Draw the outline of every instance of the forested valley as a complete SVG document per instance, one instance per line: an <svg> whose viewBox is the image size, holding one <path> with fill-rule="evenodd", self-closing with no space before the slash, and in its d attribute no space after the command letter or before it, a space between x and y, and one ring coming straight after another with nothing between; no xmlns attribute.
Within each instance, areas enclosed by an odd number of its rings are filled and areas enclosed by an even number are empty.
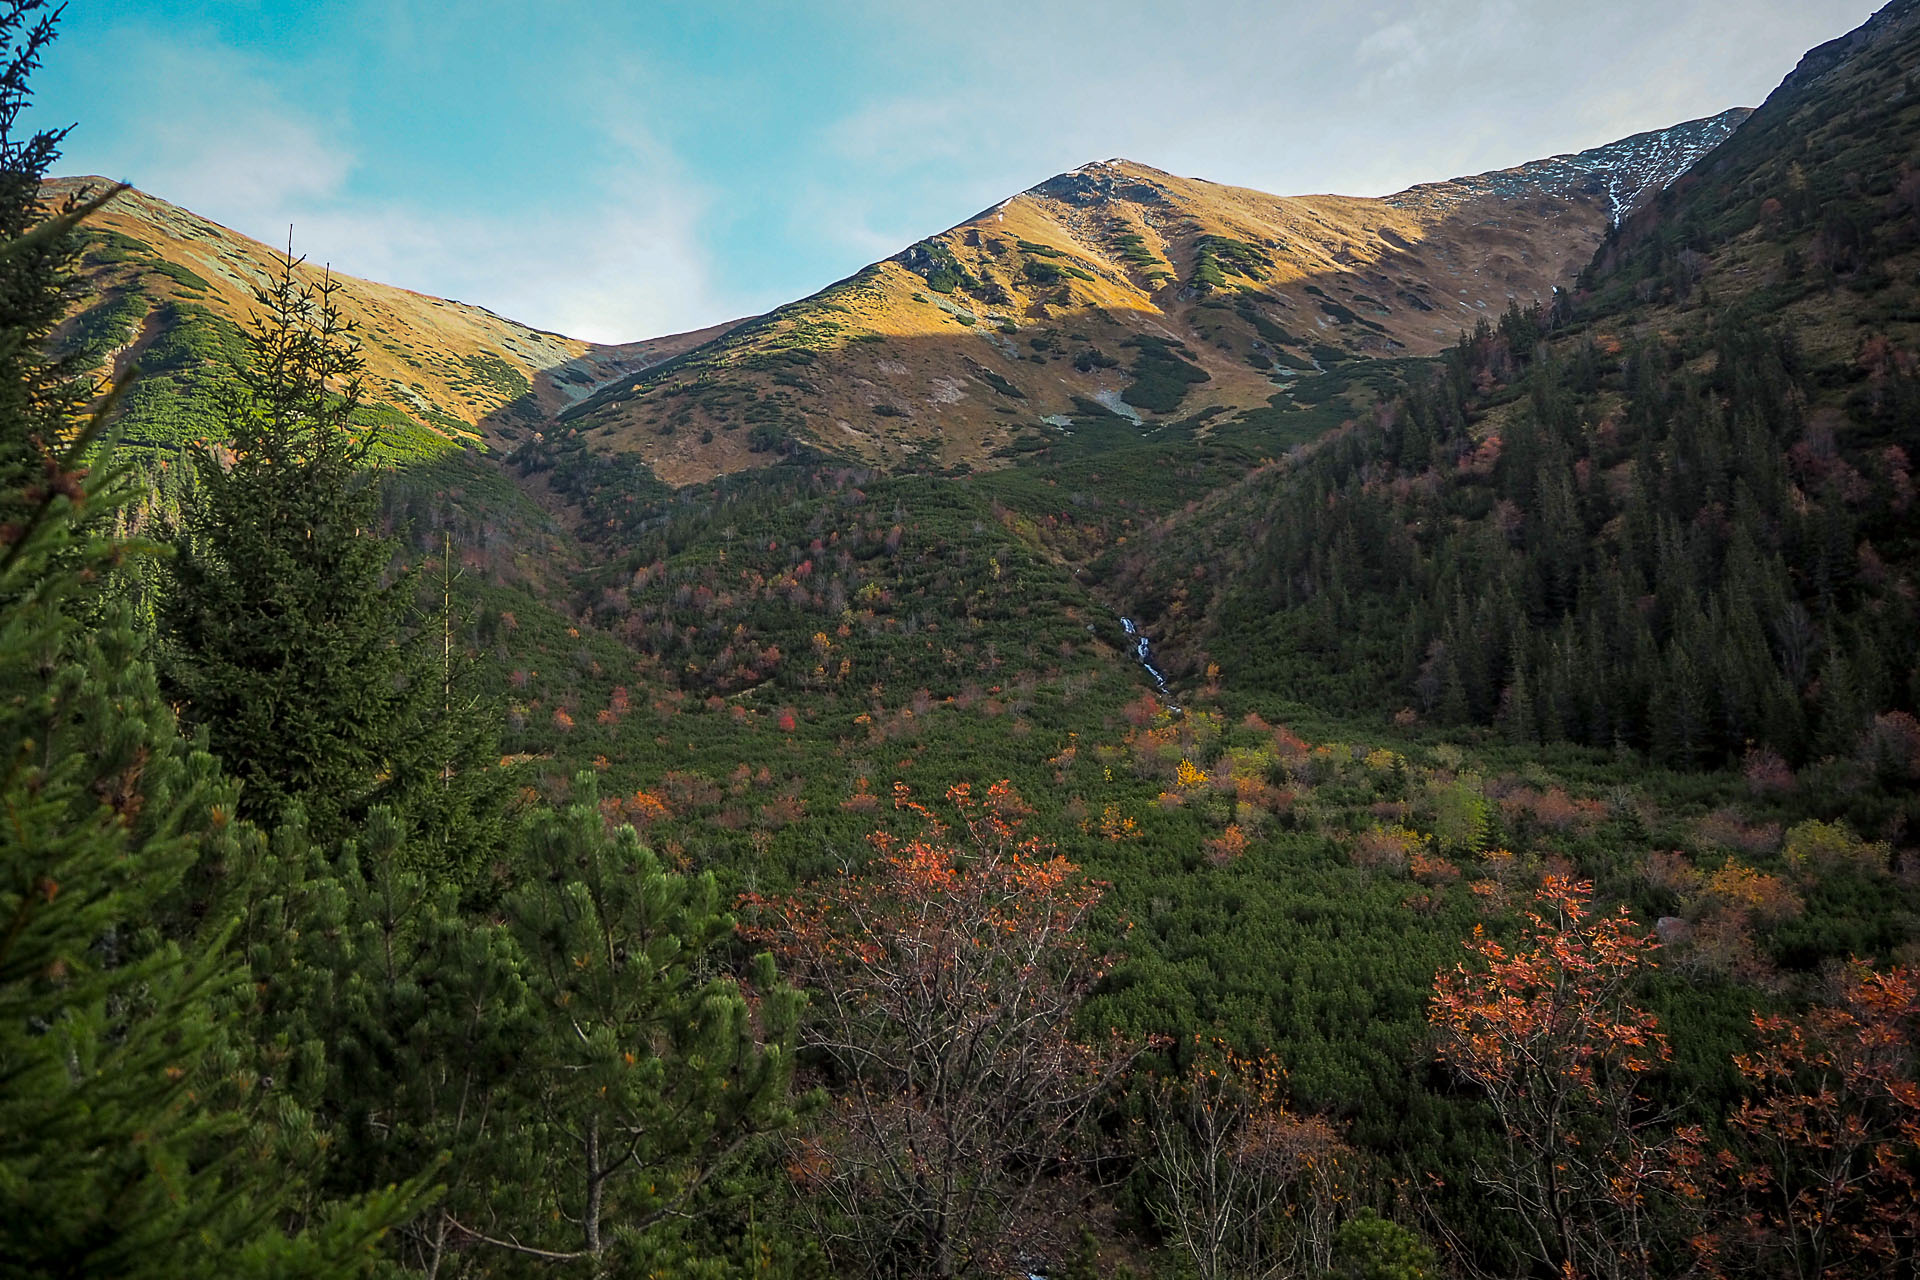
<svg viewBox="0 0 1920 1280"><path fill-rule="evenodd" d="M762 466L675 488L558 418L509 453L406 434L363 394L364 347L333 280L288 250L245 327L199 311L119 368L94 338L89 274L134 252L96 227L121 190L49 191L64 133L26 130L31 76L56 45L57 9L0 3L0 707L0 1276L1395 1278L1899 1277L1920 1269L1920 565L1920 4L1901 0L1803 66L1708 158L1621 225L1551 306L1510 306L1436 358L1316 359L1255 411L1133 421L1098 404L986 467L876 467L773 432Z"/></svg>

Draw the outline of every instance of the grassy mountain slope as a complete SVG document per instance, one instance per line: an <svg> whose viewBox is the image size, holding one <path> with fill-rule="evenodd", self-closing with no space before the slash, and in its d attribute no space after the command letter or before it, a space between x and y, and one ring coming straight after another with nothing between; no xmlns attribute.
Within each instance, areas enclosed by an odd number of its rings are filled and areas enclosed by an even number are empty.
<svg viewBox="0 0 1920 1280"><path fill-rule="evenodd" d="M82 266L88 292L61 336L86 365L140 366L146 375L128 415L132 436L163 445L208 437L210 388L240 355L240 332L269 276L272 249L151 195L129 190L89 223ZM384 425L403 451L429 455L452 443L508 446L601 383L675 355L711 337L713 329L635 344L599 345L529 328L477 307L347 276L341 299L345 314L357 325L367 363L368 420ZM105 179L74 178L51 183L54 198L86 187L105 188ZM324 268L308 263L300 274L317 279Z"/></svg>
<svg viewBox="0 0 1920 1280"><path fill-rule="evenodd" d="M389 425L389 446L404 456L429 455L455 440L542 452L578 445L678 486L811 450L892 469L995 465L1091 413L1149 423L1263 412L1301 377L1358 358L1431 355L1481 315L1550 296L1591 253L1616 212L1643 202L1729 133L1745 113L1737 111L1589 151L1374 199L1320 196L1286 198L1174 176L1124 160L1090 165L1050 180L813 296L742 324L617 346L594 345L517 325L480 308L352 279L345 297L369 356L369 421ZM155 197L132 191L98 220L84 264L91 292L66 337L92 361L139 362L148 375L130 410L134 433L161 443L206 437L210 381L229 362L271 250Z"/></svg>
<svg viewBox="0 0 1920 1280"><path fill-rule="evenodd" d="M572 530L499 520L526 491L471 453L396 472L388 514L429 554L451 528L475 611L459 639L486 658L508 712L505 746L530 793L563 798L577 769L597 769L609 817L633 821L674 866L714 871L727 890L774 891L859 861L896 780L931 798L951 783L1011 778L1034 808L1033 828L1111 887L1099 927L1120 958L1085 1015L1090 1033L1224 1038L1287 1063L1292 1105L1331 1117L1361 1152L1382 1206L1411 1185L1487 1273L1522 1272L1471 1172L1498 1144L1477 1103L1436 1069L1424 1011L1433 978L1476 926L1506 937L1541 874L1571 870L1676 937L1645 995L1675 1040L1655 1101L1709 1122L1730 1111L1750 1013L1807 995L1836 956L1914 957L1912 759L1898 754L1913 667L1911 475L1885 452L1914 442L1913 268L1899 195L1910 160L1900 91L1912 46L1904 3L1864 61L1841 58L1768 105L1715 161L1656 201L1686 132L1371 201L1273 199L1113 163L1066 174L849 281L584 397L544 439L497 437L587 516ZM556 562L585 530L592 564L567 587L518 562L535 535ZM1115 607L1145 622L1181 713L1137 664ZM1554 315L1517 312L1585 262L1585 295ZM1804 130L1821 138L1796 164L1817 199L1767 212L1776 173L1790 188ZM1776 732L1802 738L1775 762L1742 750ZM1696 737L1647 719L1661 705L1700 717ZM1836 191L1860 235L1825 230Z"/></svg>
<svg viewBox="0 0 1920 1280"><path fill-rule="evenodd" d="M881 466L991 465L1012 446L1102 410L1145 422L1264 408L1300 375L1356 358L1430 355L1509 302L1544 300L1592 255L1616 210L1644 202L1745 117L1739 110L1587 152L1374 199L1322 196L1283 198L1171 175L1125 160L1094 163L1052 179L813 296L764 316L668 365L615 383L563 414L596 451L640 453L672 482L714 472L727 435L742 431L766 454L804 445Z"/></svg>

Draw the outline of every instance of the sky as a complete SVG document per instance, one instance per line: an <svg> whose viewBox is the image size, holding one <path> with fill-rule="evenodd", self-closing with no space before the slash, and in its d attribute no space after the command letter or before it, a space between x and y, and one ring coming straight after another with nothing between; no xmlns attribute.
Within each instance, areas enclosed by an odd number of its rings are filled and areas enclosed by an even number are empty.
<svg viewBox="0 0 1920 1280"><path fill-rule="evenodd" d="M545 0L510 4L481 0L71 0L36 86L32 126L75 125L57 172L118 178L267 243L282 243L291 224L297 252L352 274L481 305L528 324L598 341L636 340L753 314L812 292L1049 177L1092 160L1124 157L1175 173L1273 192L1372 195L1569 151L1762 100L1808 48L1858 26L1877 6L1869 0L1240 0Z"/></svg>

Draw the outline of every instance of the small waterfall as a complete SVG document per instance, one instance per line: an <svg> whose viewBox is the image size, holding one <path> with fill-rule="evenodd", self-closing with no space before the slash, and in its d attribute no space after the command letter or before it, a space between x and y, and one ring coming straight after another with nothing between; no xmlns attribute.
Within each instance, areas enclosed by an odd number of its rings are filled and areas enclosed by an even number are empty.
<svg viewBox="0 0 1920 1280"><path fill-rule="evenodd" d="M1136 659L1151 678L1173 712L1182 713L1183 709L1172 700L1171 691L1163 674L1152 662L1150 640L1137 626L1132 619L1122 616L1120 622L1132 646Z"/></svg>

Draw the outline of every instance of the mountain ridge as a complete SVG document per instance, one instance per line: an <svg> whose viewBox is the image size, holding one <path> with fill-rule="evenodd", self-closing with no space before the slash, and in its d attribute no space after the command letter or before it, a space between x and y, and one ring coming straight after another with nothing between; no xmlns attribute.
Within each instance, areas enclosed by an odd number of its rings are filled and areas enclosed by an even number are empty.
<svg viewBox="0 0 1920 1280"><path fill-rule="evenodd" d="M1118 160L1094 161L1049 178L804 299L785 305L661 367L618 380L563 412L562 422L585 432L595 452L645 455L671 484L701 476L701 449L744 424L759 430L753 447L775 455L805 446L883 466L997 466L1009 450L1088 413L1117 414L1136 423L1265 410L1299 378L1345 360L1431 355L1510 302L1545 303L1589 258L1610 225L1607 173L1633 173L1632 206L1683 173L1746 118L1740 108L1590 150L1380 197L1276 196ZM1672 149L1645 144L1677 137Z"/></svg>
<svg viewBox="0 0 1920 1280"><path fill-rule="evenodd" d="M1157 663L1178 682L1218 659L1229 680L1344 709L1500 725L1522 740L1624 743L1681 767L1770 749L1799 765L1850 768L1868 719L1845 691L1857 678L1884 714L1911 714L1916 548L1910 509L1920 390L1920 190L1913 139L1920 136L1920 5L1906 1L1810 54L1727 141L1616 226L1584 272L1575 306L1544 324L1520 315L1478 334L1364 422L1287 465L1254 470L1135 537L1107 582L1156 642ZM1203 546L1226 563L1203 580L1186 572Z"/></svg>
<svg viewBox="0 0 1920 1280"><path fill-rule="evenodd" d="M481 306L337 272L306 261L295 272L308 285L329 276L342 287L337 299L360 335L369 398L413 423L420 432L459 445L495 447L582 396L581 383L594 384L669 357L737 323L623 344L593 343L515 321ZM128 189L89 222L81 260L88 291L63 330L69 345L77 339L112 373L142 362L169 329L210 329L192 346L229 353L258 296L271 280L275 250L194 212L137 189ZM59 177L46 184L50 201L113 185L106 178ZM169 351L144 371L163 379L177 372Z"/></svg>
<svg viewBox="0 0 1920 1280"><path fill-rule="evenodd" d="M1139 427L1201 415L1239 419L1271 409L1302 380L1359 360L1431 355L1507 304L1543 304L1569 283L1618 216L1684 173L1739 126L1743 108L1592 148L1375 197L1278 196L1112 158L1054 175L807 297L743 320L626 344L594 344L520 323L478 306L348 276L343 294L368 358L369 417L401 432L414 452L455 444L500 450L533 467L578 436L594 456L637 460L662 481L679 486L807 451L890 468L988 467L1088 415L1114 415ZM71 336L91 340L118 368L148 352L170 325L221 331L195 347L234 347L231 325L244 319L274 251L147 192L130 191L101 217L84 262L93 295L76 315ZM168 398L168 368L144 398L162 402L163 442L196 437L212 427L189 411L193 388ZM65 178L51 184L56 197L98 180Z"/></svg>

